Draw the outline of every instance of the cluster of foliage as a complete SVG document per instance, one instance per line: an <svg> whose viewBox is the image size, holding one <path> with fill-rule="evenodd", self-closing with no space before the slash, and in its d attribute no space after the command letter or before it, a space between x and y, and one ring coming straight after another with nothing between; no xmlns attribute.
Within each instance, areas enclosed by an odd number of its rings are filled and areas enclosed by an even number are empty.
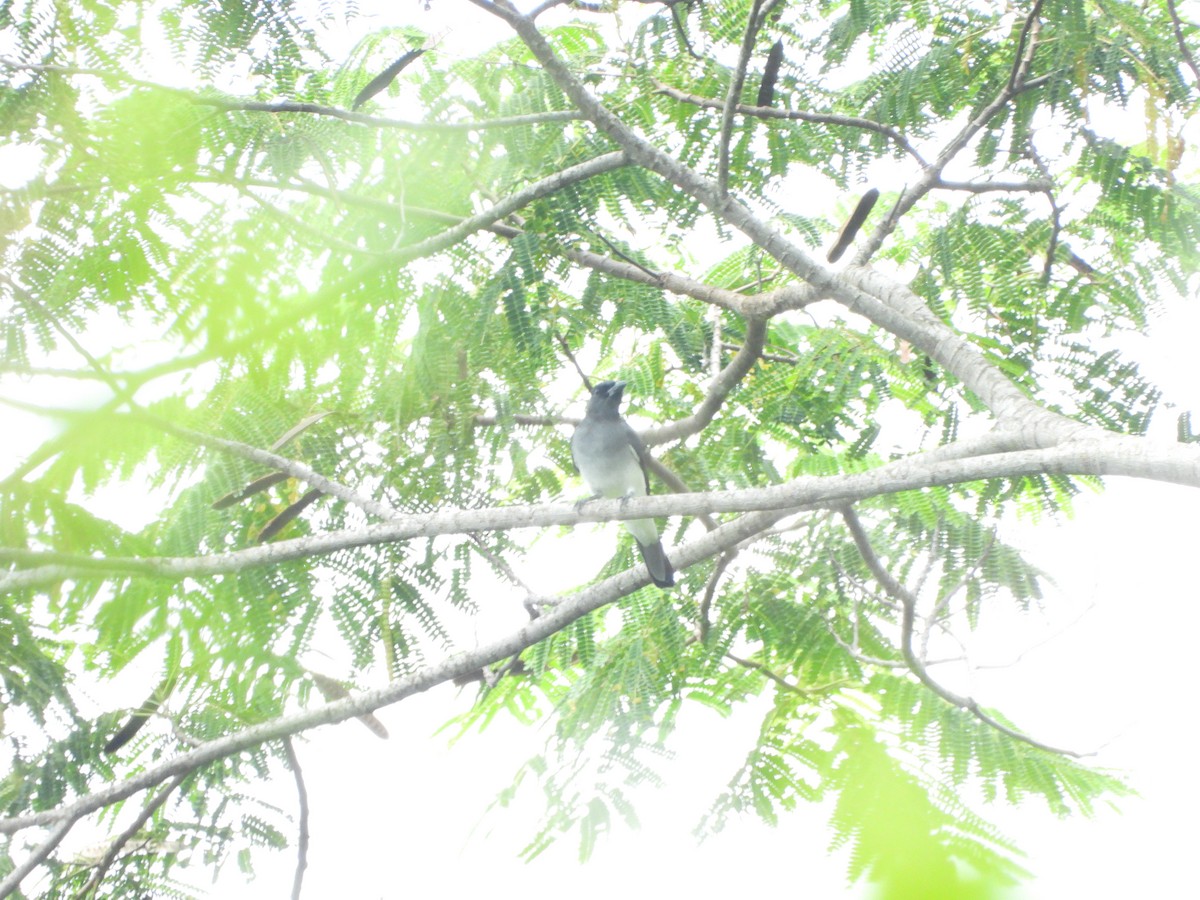
<svg viewBox="0 0 1200 900"><path fill-rule="evenodd" d="M482 688L465 728L503 714L554 716L562 746L603 745L606 778L537 759L530 767L556 805L529 853L574 828L589 842L601 821L629 815L624 784L651 776L654 751L689 702L726 710L767 694L772 708L702 828L749 809L771 822L804 800L832 799L831 842L851 847L851 871L901 896L954 896L1021 878L1014 847L961 798L1040 798L1057 812L1083 811L1124 786L941 685L926 663L945 635L976 626L983 607L1036 601L1041 576L995 533L1008 510L1062 511L1083 482L1107 470L1200 485L1196 454L1142 438L1160 395L1106 339L1142 326L1164 288L1183 291L1197 263L1200 198L1185 178L1182 128L1200 96L1200 78L1173 2L1041 0L1022 10L961 3L711 1L660 5L547 3L527 17L503 0L434 0L485 20L495 43L470 57L441 47L416 24L371 30L346 61L327 58L321 20L307 22L288 1L188 2L169 9L113 0L66 6L29 0L0 4L0 135L30 176L0 191L1 399L50 419L57 430L0 480L0 694L7 734L0 832L54 826L42 846L0 851L0 877L13 890L36 864L51 892L132 891L167 884L182 864L287 841L292 825L237 802L253 780L287 774L294 735L319 722L353 718L435 682L476 677ZM481 569L496 570L520 598L528 527L628 516L616 503L572 510L568 405L584 395L582 375L625 379L671 495L628 504L663 516L680 583L671 594L652 588L626 536L602 572L558 598L528 597L531 625L481 648L460 648L449 622L474 608ZM74 685L152 662L164 678L139 717L151 721L116 753L105 752L124 715L84 713ZM137 853L116 833L110 854L87 865L54 853L57 840L79 819L143 801ZM307 652L335 641L348 667L339 678L387 680L385 689L322 705L338 688L302 665ZM845 265L822 261L853 201L872 183L881 191ZM116 492L162 500L152 514L112 508ZM1137 123L1139 141L1105 130L1103 113ZM275 471L263 492L242 487Z"/></svg>

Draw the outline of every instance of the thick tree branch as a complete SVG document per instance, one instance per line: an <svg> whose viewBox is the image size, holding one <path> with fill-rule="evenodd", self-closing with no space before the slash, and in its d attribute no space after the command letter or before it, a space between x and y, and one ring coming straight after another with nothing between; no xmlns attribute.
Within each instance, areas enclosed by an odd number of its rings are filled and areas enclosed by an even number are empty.
<svg viewBox="0 0 1200 900"><path fill-rule="evenodd" d="M980 182L956 182L938 178L932 188L938 189L967 192L976 194L992 192L1017 192L1038 193L1047 191L1054 185L1048 180L1029 180L1017 182L992 181Z"/></svg>
<svg viewBox="0 0 1200 900"><path fill-rule="evenodd" d="M843 270L837 284L829 292L848 308L923 351L951 372L986 405L998 421L1006 424L1039 421L1047 435L1069 436L1076 430L1085 432L1087 428L1048 411L1031 400L972 344L942 322L912 291L869 268L853 266Z"/></svg>
<svg viewBox="0 0 1200 900"><path fill-rule="evenodd" d="M1050 474L1085 475L1126 475L1200 487L1200 451L1188 445L1152 445L1143 438L1113 434L1100 439L1068 441L1056 446L958 458L945 448L896 461L865 472L829 477L806 476L772 487L689 494L664 494L620 500L595 500L579 511L574 504L560 503L474 509L445 509L433 513L393 516L386 523L281 541L273 544L203 557L96 558L91 556L0 548L0 560L24 567L0 575L0 592L49 585L65 579L143 575L171 580L220 574L331 554L341 550L437 535L655 517L696 516L704 513L761 511L782 514L807 509L836 507L884 494L969 481ZM707 546L704 536L671 552L671 559L680 570L708 556L697 548Z"/></svg>
<svg viewBox="0 0 1200 900"><path fill-rule="evenodd" d="M913 295L877 273L859 270L852 276L848 269L836 274L751 213L749 209L639 135L590 93L558 58L533 23L510 8L503 13L551 77L592 122L624 149L630 162L657 172L742 232L792 272L810 284L818 296L831 297L926 352L962 380L1001 418L1001 409L1031 418L1040 416L1053 431L1056 419L1028 399L966 340L935 317ZM922 194L928 191L946 164L1012 97L1006 86L995 100L952 139L919 185ZM906 192L899 205L916 200Z"/></svg>

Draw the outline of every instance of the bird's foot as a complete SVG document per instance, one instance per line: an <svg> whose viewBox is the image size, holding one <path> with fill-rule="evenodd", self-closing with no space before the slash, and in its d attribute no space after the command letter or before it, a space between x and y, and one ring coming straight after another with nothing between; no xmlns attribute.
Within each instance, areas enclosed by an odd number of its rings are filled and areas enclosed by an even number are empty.
<svg viewBox="0 0 1200 900"><path fill-rule="evenodd" d="M582 511L583 507L588 503L594 500L599 499L601 495L596 493L584 497L576 501L574 505L574 508L577 513Z"/></svg>

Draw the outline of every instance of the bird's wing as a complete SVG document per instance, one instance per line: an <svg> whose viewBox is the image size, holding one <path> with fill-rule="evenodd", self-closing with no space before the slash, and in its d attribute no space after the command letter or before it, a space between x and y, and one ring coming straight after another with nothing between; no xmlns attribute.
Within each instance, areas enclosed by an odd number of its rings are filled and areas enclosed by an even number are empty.
<svg viewBox="0 0 1200 900"><path fill-rule="evenodd" d="M624 427L625 436L639 463L644 477L647 496L651 493L650 489L648 461L649 456L648 451L641 439L628 422L622 419L621 423Z"/></svg>

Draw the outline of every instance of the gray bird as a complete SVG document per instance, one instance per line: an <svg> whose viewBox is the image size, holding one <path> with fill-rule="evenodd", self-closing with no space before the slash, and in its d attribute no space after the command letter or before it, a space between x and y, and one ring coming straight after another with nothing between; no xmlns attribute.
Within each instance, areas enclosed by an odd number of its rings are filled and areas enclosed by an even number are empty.
<svg viewBox="0 0 1200 900"><path fill-rule="evenodd" d="M592 389L585 417L573 434L571 445L573 460L581 475L596 497L623 498L649 495L649 481L646 467L647 451L642 441L620 414L619 409L626 382L604 381ZM662 589L674 586L674 571L659 539L656 525L652 519L626 520L625 525L633 535L654 583Z"/></svg>

